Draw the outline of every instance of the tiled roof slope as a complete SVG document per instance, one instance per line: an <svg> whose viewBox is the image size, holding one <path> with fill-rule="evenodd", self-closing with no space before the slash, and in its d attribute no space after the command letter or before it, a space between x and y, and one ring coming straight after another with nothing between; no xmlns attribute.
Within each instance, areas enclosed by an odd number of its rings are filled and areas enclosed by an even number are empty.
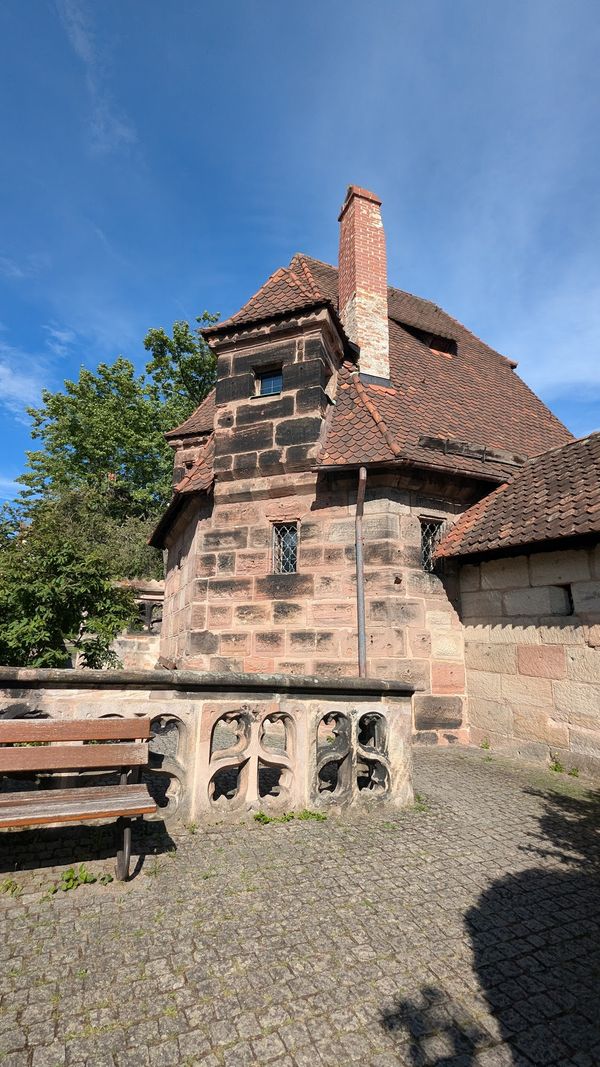
<svg viewBox="0 0 600 1067"><path fill-rule="evenodd" d="M165 434L166 439L170 440L189 435L207 433L212 431L214 425L215 405L215 390L213 388L190 417L177 427Z"/></svg>
<svg viewBox="0 0 600 1067"><path fill-rule="evenodd" d="M533 458L521 468L510 483L501 486L460 516L438 547L437 557L468 556L593 534L600 534L600 433L595 433Z"/></svg>
<svg viewBox="0 0 600 1067"><path fill-rule="evenodd" d="M497 483L511 477L517 468L510 463L485 461L462 450L462 454L425 447L419 438L452 439L480 449L494 449L526 458L571 440L570 433L514 372L514 363L500 355L433 303L392 287L388 289L391 387L361 382L351 361L343 364L336 404L331 414L319 461L324 467L372 462L404 463L475 475ZM288 268L277 270L237 314L203 332L209 337L239 326L326 303L337 313L338 269L302 254L296 254ZM170 432L169 437L206 429L213 400L209 396L185 424ZM409 331L415 330L455 342L456 351L435 351L435 340L429 344Z"/></svg>
<svg viewBox="0 0 600 1067"><path fill-rule="evenodd" d="M270 318L277 315L291 312L328 302L328 297L318 290L306 265L302 262L292 263L289 268L279 268L238 312L229 318L203 331L206 336L214 335L237 326Z"/></svg>
<svg viewBox="0 0 600 1067"><path fill-rule="evenodd" d="M514 372L514 363L497 353L435 304L391 287L387 290L390 325L390 367L391 389L365 383L366 394L376 408L400 453L382 449L380 428L373 423L366 434L358 435L351 427L355 399L351 389L340 392L320 461L328 465L376 459L399 460L474 473L486 472L497 481L514 474L514 466L483 462L463 455L446 455L418 445L420 436L450 438L527 457L572 440L568 430ZM316 285L335 307L337 298L337 269L299 254L292 261L293 266L301 259L312 274ZM456 353L437 352L408 331L406 325L456 342Z"/></svg>
<svg viewBox="0 0 600 1067"><path fill-rule="evenodd" d="M211 433L201 450L193 467L179 482L173 491L173 495L166 509L149 539L149 544L158 549L164 548L164 539L173 522L190 496L200 492L207 492L211 489L214 479L213 463L214 459L214 433Z"/></svg>

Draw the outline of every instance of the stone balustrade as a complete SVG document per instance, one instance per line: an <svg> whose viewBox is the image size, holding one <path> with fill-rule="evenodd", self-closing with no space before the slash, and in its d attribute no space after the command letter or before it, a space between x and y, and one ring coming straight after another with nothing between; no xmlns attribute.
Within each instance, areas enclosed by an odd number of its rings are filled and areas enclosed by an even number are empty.
<svg viewBox="0 0 600 1067"><path fill-rule="evenodd" d="M192 671L64 670L0 668L0 718L39 715L55 718L150 717L153 723L150 778L160 806L159 818L175 816L187 822L239 820L244 814L262 810L273 815L306 808L324 812L381 803L404 807L412 801L411 756L411 686L379 679L328 679L249 674L227 675Z"/></svg>

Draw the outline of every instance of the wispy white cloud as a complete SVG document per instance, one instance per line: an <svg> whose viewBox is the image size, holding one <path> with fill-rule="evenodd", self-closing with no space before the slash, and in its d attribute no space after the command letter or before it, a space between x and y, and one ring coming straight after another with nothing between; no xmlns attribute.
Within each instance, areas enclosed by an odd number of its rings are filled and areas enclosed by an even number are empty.
<svg viewBox="0 0 600 1067"><path fill-rule="evenodd" d="M0 340L0 405L20 422L28 423L26 408L39 403L41 391L48 379L48 361L46 357L26 352L19 348Z"/></svg>
<svg viewBox="0 0 600 1067"><path fill-rule="evenodd" d="M26 275L24 270L21 266L8 256L0 256L0 276L9 279L18 280L23 279Z"/></svg>
<svg viewBox="0 0 600 1067"><path fill-rule="evenodd" d="M0 501L2 502L14 499L22 488L16 481L8 477L4 477L0 475Z"/></svg>
<svg viewBox="0 0 600 1067"><path fill-rule="evenodd" d="M47 333L46 344L47 348L55 355L62 358L71 352L73 346L77 340L77 335L75 331L70 328L65 326L61 327L53 323L43 325L43 330Z"/></svg>
<svg viewBox="0 0 600 1067"><path fill-rule="evenodd" d="M56 0L56 8L72 48L85 69L85 80L91 108L90 121L90 145L93 151L99 154L107 154L135 143L137 136L133 124L118 106L108 86L106 63L92 27L91 20L84 0Z"/></svg>

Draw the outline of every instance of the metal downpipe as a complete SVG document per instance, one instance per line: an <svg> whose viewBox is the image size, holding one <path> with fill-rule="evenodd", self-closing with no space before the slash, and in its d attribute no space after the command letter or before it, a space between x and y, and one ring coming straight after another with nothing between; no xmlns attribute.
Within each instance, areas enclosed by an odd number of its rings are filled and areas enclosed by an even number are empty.
<svg viewBox="0 0 600 1067"><path fill-rule="evenodd" d="M356 577L357 585L357 612L358 634L358 667L359 677L366 677L367 671L365 618L364 558L363 553L363 529L362 524L367 475L366 467L360 467L358 483L355 522Z"/></svg>

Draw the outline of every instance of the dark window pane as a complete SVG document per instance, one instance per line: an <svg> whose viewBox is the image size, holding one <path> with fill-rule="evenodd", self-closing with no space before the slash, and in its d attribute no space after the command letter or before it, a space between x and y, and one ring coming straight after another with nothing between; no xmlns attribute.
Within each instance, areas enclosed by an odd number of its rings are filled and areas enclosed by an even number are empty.
<svg viewBox="0 0 600 1067"><path fill-rule="evenodd" d="M258 375L259 387L259 394L265 396L280 393L282 389L282 371L278 370L265 373Z"/></svg>
<svg viewBox="0 0 600 1067"><path fill-rule="evenodd" d="M273 528L273 573L295 573L297 569L298 528L296 523L274 523Z"/></svg>

